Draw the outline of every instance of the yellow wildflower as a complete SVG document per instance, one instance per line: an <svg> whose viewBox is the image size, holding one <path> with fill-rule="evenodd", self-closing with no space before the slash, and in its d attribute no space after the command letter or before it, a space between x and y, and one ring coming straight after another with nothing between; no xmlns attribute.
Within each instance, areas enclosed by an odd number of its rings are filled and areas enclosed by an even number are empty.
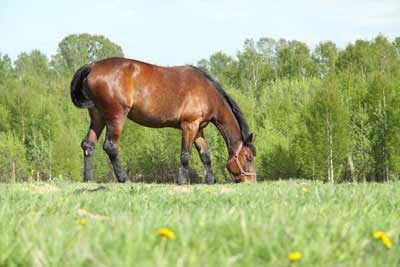
<svg viewBox="0 0 400 267"><path fill-rule="evenodd" d="M392 247L392 242L388 236L384 235L381 239L383 244L389 249Z"/></svg>
<svg viewBox="0 0 400 267"><path fill-rule="evenodd" d="M80 225L84 225L83 226L87 224L87 220L83 218L76 220L75 223Z"/></svg>
<svg viewBox="0 0 400 267"><path fill-rule="evenodd" d="M304 187L303 186L302 191L306 193L309 192L308 188Z"/></svg>
<svg viewBox="0 0 400 267"><path fill-rule="evenodd" d="M376 231L373 233L373 237L377 239L381 239L384 235L385 237L385 233L382 231Z"/></svg>
<svg viewBox="0 0 400 267"><path fill-rule="evenodd" d="M392 242L388 236L382 231L376 231L373 233L373 237L377 239L380 239L382 241L383 245L387 247L389 250L392 246Z"/></svg>
<svg viewBox="0 0 400 267"><path fill-rule="evenodd" d="M175 235L173 231L167 228L160 228L158 232L158 234L162 237L164 237L168 239L174 239L175 237Z"/></svg>
<svg viewBox="0 0 400 267"><path fill-rule="evenodd" d="M212 189L208 188L207 191L208 193L212 193L214 191Z"/></svg>
<svg viewBox="0 0 400 267"><path fill-rule="evenodd" d="M302 256L300 252L296 251L288 253L288 259L293 262L300 260Z"/></svg>

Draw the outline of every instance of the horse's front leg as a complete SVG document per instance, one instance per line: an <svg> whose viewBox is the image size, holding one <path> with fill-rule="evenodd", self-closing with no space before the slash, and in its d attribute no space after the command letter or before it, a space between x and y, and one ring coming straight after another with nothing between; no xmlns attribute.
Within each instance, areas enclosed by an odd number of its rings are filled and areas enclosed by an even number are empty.
<svg viewBox="0 0 400 267"><path fill-rule="evenodd" d="M208 184L215 184L215 180L213 172L211 165L211 158L209 153L208 150L202 130L199 130L194 141L195 143L196 148L198 152L202 162L206 170L206 175L205 182Z"/></svg>
<svg viewBox="0 0 400 267"><path fill-rule="evenodd" d="M182 127L182 137L181 154L180 159L182 164L179 170L177 181L178 184L186 184L189 179L189 172L188 168L190 157L191 151L197 132L198 132L199 124L195 122L191 122L193 123L186 123L182 124L181 129Z"/></svg>

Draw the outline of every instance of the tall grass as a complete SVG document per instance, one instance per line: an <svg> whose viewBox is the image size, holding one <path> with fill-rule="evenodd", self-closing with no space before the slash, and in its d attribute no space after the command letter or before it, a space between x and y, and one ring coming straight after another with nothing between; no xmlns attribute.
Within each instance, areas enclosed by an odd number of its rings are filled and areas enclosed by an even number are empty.
<svg viewBox="0 0 400 267"><path fill-rule="evenodd" d="M0 184L0 266L208 266L290 266L287 253L298 250L302 256L296 266L397 266L400 262L399 246L400 204L400 183L370 184L347 184L337 185L298 181L280 181L252 184L204 186L200 185L179 187L172 185L133 184L129 185L104 184L110 190L88 191L99 185L59 183L33 184ZM372 232L382 230L392 239L393 247L389 250L379 240L373 239ZM156 233L160 227L167 227L175 233L175 238L171 240L161 237ZM86 225L77 223L78 219L86 219Z"/></svg>

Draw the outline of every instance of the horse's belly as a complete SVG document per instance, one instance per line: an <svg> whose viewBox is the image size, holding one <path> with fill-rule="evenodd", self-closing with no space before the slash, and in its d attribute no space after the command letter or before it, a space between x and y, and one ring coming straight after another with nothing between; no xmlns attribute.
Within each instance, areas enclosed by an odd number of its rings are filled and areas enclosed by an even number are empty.
<svg viewBox="0 0 400 267"><path fill-rule="evenodd" d="M167 113L161 112L147 112L137 108L135 110L134 106L130 111L128 115L128 118L133 121L144 126L154 128L170 127L179 128L179 123L178 119L171 116Z"/></svg>

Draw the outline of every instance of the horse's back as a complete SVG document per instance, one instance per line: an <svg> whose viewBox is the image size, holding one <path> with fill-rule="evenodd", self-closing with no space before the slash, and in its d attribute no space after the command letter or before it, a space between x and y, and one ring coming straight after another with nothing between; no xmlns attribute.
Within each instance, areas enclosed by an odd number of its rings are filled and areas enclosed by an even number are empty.
<svg viewBox="0 0 400 267"><path fill-rule="evenodd" d="M151 127L175 127L179 128L182 121L198 119L206 121L210 120L213 114L213 105L219 95L204 76L194 68L188 66L170 67L162 67L149 64L144 62L122 58L113 58L96 62L92 66L92 70L88 77L90 94L96 106L106 113L113 113L113 110L127 113L130 119L140 124Z"/></svg>

